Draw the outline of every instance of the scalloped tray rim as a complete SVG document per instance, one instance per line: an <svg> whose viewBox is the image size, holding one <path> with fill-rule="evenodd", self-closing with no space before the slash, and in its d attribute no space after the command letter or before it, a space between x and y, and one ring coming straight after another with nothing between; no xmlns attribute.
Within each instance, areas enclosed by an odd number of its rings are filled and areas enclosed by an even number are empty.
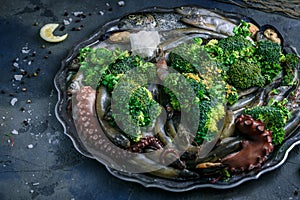
<svg viewBox="0 0 300 200"><path fill-rule="evenodd" d="M71 60L76 56L79 49L80 48L99 42L99 40L94 40L98 37L105 33L118 22L121 18L118 18L105 23L101 28L95 29L99 31L97 31L89 36L89 37L74 45L69 52L65 59L61 60L61 66L57 72L54 79L54 85L58 93L58 98L57 102L55 106L55 113L56 117L63 127L64 131L64 134L68 136L71 140L76 150L84 156L96 160L105 166L109 172L114 176L122 180L127 181L138 183L148 188L150 187L163 189L163 190L175 192L182 192L202 188L229 189L240 185L245 182L258 179L262 175L270 171L272 171L284 164L288 157L289 153L295 146L300 145L300 126L293 131L299 133L292 133L293 137L286 139L278 151L281 153L281 149L288 145L286 150L284 151L283 158L277 163L271 167L267 167L254 175L244 177L237 181L227 185L225 184L208 183L204 184L191 183L184 188L179 188L171 187L171 185L162 185L155 182L163 178L152 178L156 181L150 180L146 182L140 178L136 178L137 174L136 173L134 178L131 173L127 173L127 176L119 175L117 171L111 168L106 164L104 160L98 159L92 155L81 146L78 142L68 131L67 123L63 118L59 112L60 107L64 102L62 96L63 92L59 85L61 84L59 80L59 76L63 73L67 63ZM171 10L167 8L163 8L154 7L150 8L147 8L136 12L165 10L166 11ZM290 144L287 144L292 139L296 140ZM175 182L172 180L164 179L165 181L170 182ZM142 174L146 177L148 176Z"/></svg>

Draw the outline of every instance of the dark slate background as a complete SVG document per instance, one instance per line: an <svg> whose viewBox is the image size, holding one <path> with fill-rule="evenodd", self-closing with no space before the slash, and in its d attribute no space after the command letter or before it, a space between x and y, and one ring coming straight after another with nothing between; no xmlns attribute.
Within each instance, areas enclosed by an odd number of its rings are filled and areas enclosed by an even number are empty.
<svg viewBox="0 0 300 200"><path fill-rule="evenodd" d="M0 199L91 199L223 199L299 199L300 175L300 167L299 146L295 147L290 153L287 160L280 168L263 175L257 180L247 182L235 188L226 190L206 189L201 189L180 193L173 193L154 188L145 188L139 184L119 180L108 173L105 167L94 160L84 157L76 151L68 137L63 134L63 129L55 116L54 109L57 98L57 93L54 87L53 80L62 60L76 43L85 39L99 28L104 22L143 8L155 6L172 7L189 4L195 4L200 6L221 8L225 10L240 12L255 19L261 24L269 23L279 28L288 42L300 49L299 31L300 27L300 20L290 19L278 14L269 14L249 9L242 9L234 6L207 0L173 0L169 1L155 0L125 0L125 7L118 6L117 1L89 0L82 1L60 0L1 0L0 11L0 140ZM56 34L69 33L68 39L62 43L56 44L50 44L43 41L39 36L39 30L42 25L52 22L62 23L66 11L74 21L63 31L57 30ZM38 71L38 76L24 77L21 82L14 80L14 76L21 72L12 68L14 62L30 74ZM75 22L76 18L71 14L76 11L83 11L86 17L79 22ZM13 107L11 103L13 97L18 100ZM83 25L80 31L71 31L81 25ZM31 50L29 54L23 53L26 48ZM18 134L9 135L14 129ZM31 52L36 52L34 56L28 56ZM26 88L26 92L22 92L22 88ZM32 60L29 66L28 60Z"/></svg>

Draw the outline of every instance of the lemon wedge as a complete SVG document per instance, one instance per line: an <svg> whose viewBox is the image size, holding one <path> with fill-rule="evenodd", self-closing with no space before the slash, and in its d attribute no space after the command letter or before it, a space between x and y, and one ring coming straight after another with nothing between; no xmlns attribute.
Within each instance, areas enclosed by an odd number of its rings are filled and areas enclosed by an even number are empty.
<svg viewBox="0 0 300 200"><path fill-rule="evenodd" d="M60 25L55 23L54 23L50 23L45 25L40 29L40 37L45 40L45 41L54 43L61 42L65 40L67 38L68 34L65 34L61 36L57 36L53 35L53 33L58 26Z"/></svg>

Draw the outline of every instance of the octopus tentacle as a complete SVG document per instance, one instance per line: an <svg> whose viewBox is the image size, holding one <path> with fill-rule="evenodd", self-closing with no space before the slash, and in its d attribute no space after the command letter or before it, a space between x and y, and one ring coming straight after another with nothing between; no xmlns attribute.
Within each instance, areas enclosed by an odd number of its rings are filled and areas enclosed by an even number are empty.
<svg viewBox="0 0 300 200"><path fill-rule="evenodd" d="M163 148L161 143L157 138L149 136L148 136L144 138L143 138L138 142L131 146L130 149L132 152L136 152L140 153L144 152L145 149L148 148L155 150L161 149Z"/></svg>
<svg viewBox="0 0 300 200"><path fill-rule="evenodd" d="M243 171L251 170L255 168L260 167L266 160L269 154L273 151L272 136L272 132L265 129L263 122L258 120L254 120L251 116L247 115L240 115L236 120L236 126L245 140L242 141L242 149L239 151L231 154L222 159L222 163L228 165L230 170L238 172Z"/></svg>
<svg viewBox="0 0 300 200"><path fill-rule="evenodd" d="M118 147L111 142L107 137L103 131L97 119L95 108L96 91L92 87L88 86L82 86L78 91L76 95L76 100L75 109L73 109L73 114L75 122L76 127L79 133L83 140L90 148L95 149L95 148L99 151L105 152L107 154L114 156L116 159L121 158L126 158L130 155L126 151Z"/></svg>

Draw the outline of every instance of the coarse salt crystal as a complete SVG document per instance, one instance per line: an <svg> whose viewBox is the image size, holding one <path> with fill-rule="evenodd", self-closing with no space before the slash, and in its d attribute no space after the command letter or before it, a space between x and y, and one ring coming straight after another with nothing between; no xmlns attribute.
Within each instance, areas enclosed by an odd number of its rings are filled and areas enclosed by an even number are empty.
<svg viewBox="0 0 300 200"><path fill-rule="evenodd" d="M14 99L11 99L10 103L13 107L15 104L18 100L17 98L12 98Z"/></svg>
<svg viewBox="0 0 300 200"><path fill-rule="evenodd" d="M12 134L17 135L19 134L17 130L15 130L15 129L11 131Z"/></svg>
<svg viewBox="0 0 300 200"><path fill-rule="evenodd" d="M78 12L73 12L73 15L76 17L83 14L83 12L81 11L76 11Z"/></svg>
<svg viewBox="0 0 300 200"><path fill-rule="evenodd" d="M123 6L125 5L125 2L123 1L118 1L118 5L122 7Z"/></svg>
<svg viewBox="0 0 300 200"><path fill-rule="evenodd" d="M27 48L23 48L22 51L23 54L28 54L30 51L31 50Z"/></svg>
<svg viewBox="0 0 300 200"><path fill-rule="evenodd" d="M14 79L17 81L21 81L23 77L23 75L14 75Z"/></svg>
<svg viewBox="0 0 300 200"><path fill-rule="evenodd" d="M33 144L29 144L27 147L30 149L34 148L33 147Z"/></svg>
<svg viewBox="0 0 300 200"><path fill-rule="evenodd" d="M13 65L14 67L19 68L19 64L16 62L14 62Z"/></svg>
<svg viewBox="0 0 300 200"><path fill-rule="evenodd" d="M69 25L70 23L70 21L65 19L63 21L65 26Z"/></svg>
<svg viewBox="0 0 300 200"><path fill-rule="evenodd" d="M104 15L104 12L103 11L99 11L100 16L101 15Z"/></svg>

